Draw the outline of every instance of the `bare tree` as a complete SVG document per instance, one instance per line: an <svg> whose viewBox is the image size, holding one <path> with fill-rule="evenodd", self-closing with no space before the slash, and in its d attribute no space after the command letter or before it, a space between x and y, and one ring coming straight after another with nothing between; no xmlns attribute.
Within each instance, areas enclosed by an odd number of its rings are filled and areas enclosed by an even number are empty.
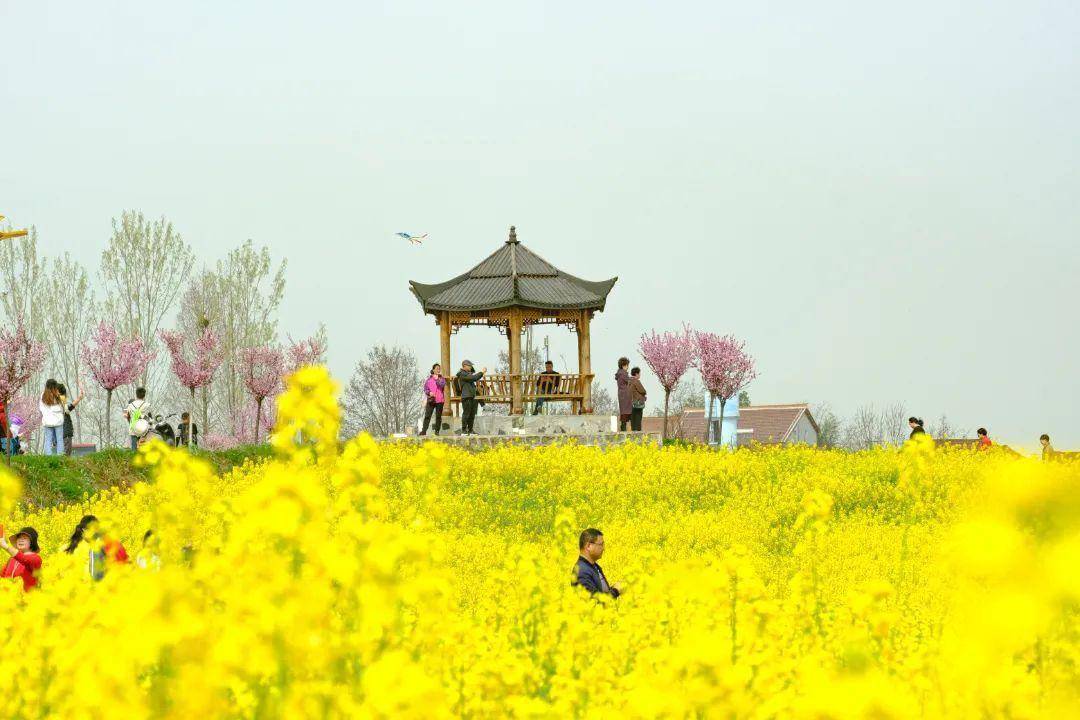
<svg viewBox="0 0 1080 720"><path fill-rule="evenodd" d="M901 445L908 439L910 431L907 422L907 413L903 403L892 403L882 410L880 418L880 429L882 440L885 444Z"/></svg>
<svg viewBox="0 0 1080 720"><path fill-rule="evenodd" d="M853 450L863 450L882 445L902 445L908 436L905 407L899 403L893 403L879 410L872 404L865 404L859 407L851 419L843 428L843 446Z"/></svg>
<svg viewBox="0 0 1080 720"><path fill-rule="evenodd" d="M44 341L46 337L46 322L50 308L40 300L47 273L46 263L37 256L38 234L36 227L31 227L26 238L7 240L0 244L0 302L3 308L6 328L13 328L21 321L31 337ZM27 387L35 388L43 384L45 367L36 371L27 382Z"/></svg>
<svg viewBox="0 0 1080 720"><path fill-rule="evenodd" d="M97 303L88 272L82 265L65 252L62 256L54 258L50 269L43 281L40 295L41 303L47 309L50 322L46 323L46 339L49 351L50 373L66 385L72 398L78 391L81 361L80 354L82 345L88 338L97 318ZM82 438L82 416L95 410L88 398L80 404L80 411L74 414L76 438Z"/></svg>
<svg viewBox="0 0 1080 720"><path fill-rule="evenodd" d="M207 324L220 336L224 362L207 392L210 407L209 421L219 424L246 401L246 393L240 368L239 353L242 348L274 344L278 341L277 313L284 295L286 261L275 265L267 248L257 248L249 240L232 251L211 270L204 270L192 278L183 297L177 319L177 327L191 340L199 336Z"/></svg>
<svg viewBox="0 0 1080 720"><path fill-rule="evenodd" d="M841 421L828 403L822 403L812 407L812 414L818 425L818 447L832 448L842 445L842 433L843 429Z"/></svg>
<svg viewBox="0 0 1080 720"><path fill-rule="evenodd" d="M194 253L164 216L151 223L141 212L126 211L112 221L113 232L108 245L102 254L100 272L106 312L123 337L142 337L152 351L158 347L158 332L166 315L174 310L194 263ZM158 386L166 369L165 353L158 353L158 360L149 366L140 379L141 384Z"/></svg>
<svg viewBox="0 0 1080 720"><path fill-rule="evenodd" d="M593 413L596 415L610 415L617 414L618 408L616 402L607 388L599 385L595 379L592 384L592 397Z"/></svg>
<svg viewBox="0 0 1080 720"><path fill-rule="evenodd" d="M948 419L946 414L943 413L936 423L932 423L926 430L932 437L938 440L942 440L963 437L964 433L962 430L953 427Z"/></svg>
<svg viewBox="0 0 1080 720"><path fill-rule="evenodd" d="M843 434L845 447L852 450L864 450L872 448L881 442L880 415L872 404L865 404L858 407L852 417L844 427Z"/></svg>
<svg viewBox="0 0 1080 720"><path fill-rule="evenodd" d="M364 430L378 437L405 432L408 427L415 425L421 414L421 395L422 379L416 358L411 352L399 346L376 345L357 364L344 394L345 431L351 436Z"/></svg>

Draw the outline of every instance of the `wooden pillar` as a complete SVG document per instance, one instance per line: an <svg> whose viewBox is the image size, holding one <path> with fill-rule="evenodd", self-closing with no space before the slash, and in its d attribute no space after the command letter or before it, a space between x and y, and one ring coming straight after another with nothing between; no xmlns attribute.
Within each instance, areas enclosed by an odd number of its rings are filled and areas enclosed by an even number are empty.
<svg viewBox="0 0 1080 720"><path fill-rule="evenodd" d="M582 398L580 413L585 414L591 414L593 410L591 399L591 363L590 332L591 310L582 310L580 316L577 329L579 372L582 384Z"/></svg>
<svg viewBox="0 0 1080 720"><path fill-rule="evenodd" d="M521 351L522 317L519 308L510 308L508 325L510 370L512 387L511 388L511 414L515 415L522 414Z"/></svg>
<svg viewBox="0 0 1080 720"><path fill-rule="evenodd" d="M440 362L442 366L443 375L448 378L448 383L445 394L449 397L452 392L452 384L449 380L454 375L454 370L451 364L450 341L452 329L449 311L444 311L439 315L440 338ZM447 403L447 407L444 410L446 414L452 416L454 407L452 403Z"/></svg>

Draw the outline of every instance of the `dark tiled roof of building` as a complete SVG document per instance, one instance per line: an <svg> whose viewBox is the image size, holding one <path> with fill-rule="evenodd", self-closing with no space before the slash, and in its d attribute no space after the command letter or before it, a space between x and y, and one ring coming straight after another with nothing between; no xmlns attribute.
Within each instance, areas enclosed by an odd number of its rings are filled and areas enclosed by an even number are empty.
<svg viewBox="0 0 1080 720"><path fill-rule="evenodd" d="M518 242L515 229L511 227L510 238L499 249L469 271L443 283L427 284L410 281L412 291L426 312L441 311L477 311L516 306L555 310L564 309L588 309L603 310L609 293L618 278L595 282L581 279L559 270Z"/></svg>
<svg viewBox="0 0 1080 720"><path fill-rule="evenodd" d="M743 444L754 442L764 444L776 444L786 442L804 413L816 432L820 430L810 412L807 404L786 404L742 407L739 411L738 431L739 431L738 443ZM679 416L669 417L669 434L690 441L701 441L705 432L705 410L701 408L688 408ZM643 417L643 430L661 432L663 417Z"/></svg>
<svg viewBox="0 0 1080 720"><path fill-rule="evenodd" d="M794 429L801 417L806 416L816 432L820 430L810 413L807 403L795 404L750 406L739 409L738 430L748 436L746 441L767 444L781 443L786 442L790 434Z"/></svg>

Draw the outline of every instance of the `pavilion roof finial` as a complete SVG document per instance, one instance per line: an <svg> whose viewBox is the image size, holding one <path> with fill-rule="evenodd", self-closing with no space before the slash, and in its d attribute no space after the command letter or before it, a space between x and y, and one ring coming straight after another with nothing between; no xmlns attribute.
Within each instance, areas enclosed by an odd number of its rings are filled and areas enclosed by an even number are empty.
<svg viewBox="0 0 1080 720"><path fill-rule="evenodd" d="M516 230L515 226L510 226L509 237L506 244L517 244L518 242L516 234Z"/></svg>

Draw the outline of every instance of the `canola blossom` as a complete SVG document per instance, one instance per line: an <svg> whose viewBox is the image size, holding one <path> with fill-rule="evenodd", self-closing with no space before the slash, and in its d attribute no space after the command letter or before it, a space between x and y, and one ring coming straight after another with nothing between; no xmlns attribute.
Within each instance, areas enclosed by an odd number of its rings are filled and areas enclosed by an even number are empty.
<svg viewBox="0 0 1080 720"><path fill-rule="evenodd" d="M364 435L340 444L336 387L322 368L307 367L293 375L278 402L274 459L216 475L199 457L161 445L146 446L137 460L152 467L152 481L90 497L83 504L30 512L18 508L18 481L0 474L0 508L6 527L36 526L44 559L40 589L24 594L19 582L0 583L0 649L9 666L0 708L6 718L249 718L628 717L851 718L1080 717L1080 579L1080 467L934 448L930 441L856 454L800 448L721 452L690 448L507 447L472 453L436 444L381 444ZM143 563L109 566L103 581L93 582L85 570L87 545L70 556L60 551L77 520L89 511ZM608 577L624 587L619 600L592 598L569 583L581 528L601 527L608 550L601 562Z"/></svg>

